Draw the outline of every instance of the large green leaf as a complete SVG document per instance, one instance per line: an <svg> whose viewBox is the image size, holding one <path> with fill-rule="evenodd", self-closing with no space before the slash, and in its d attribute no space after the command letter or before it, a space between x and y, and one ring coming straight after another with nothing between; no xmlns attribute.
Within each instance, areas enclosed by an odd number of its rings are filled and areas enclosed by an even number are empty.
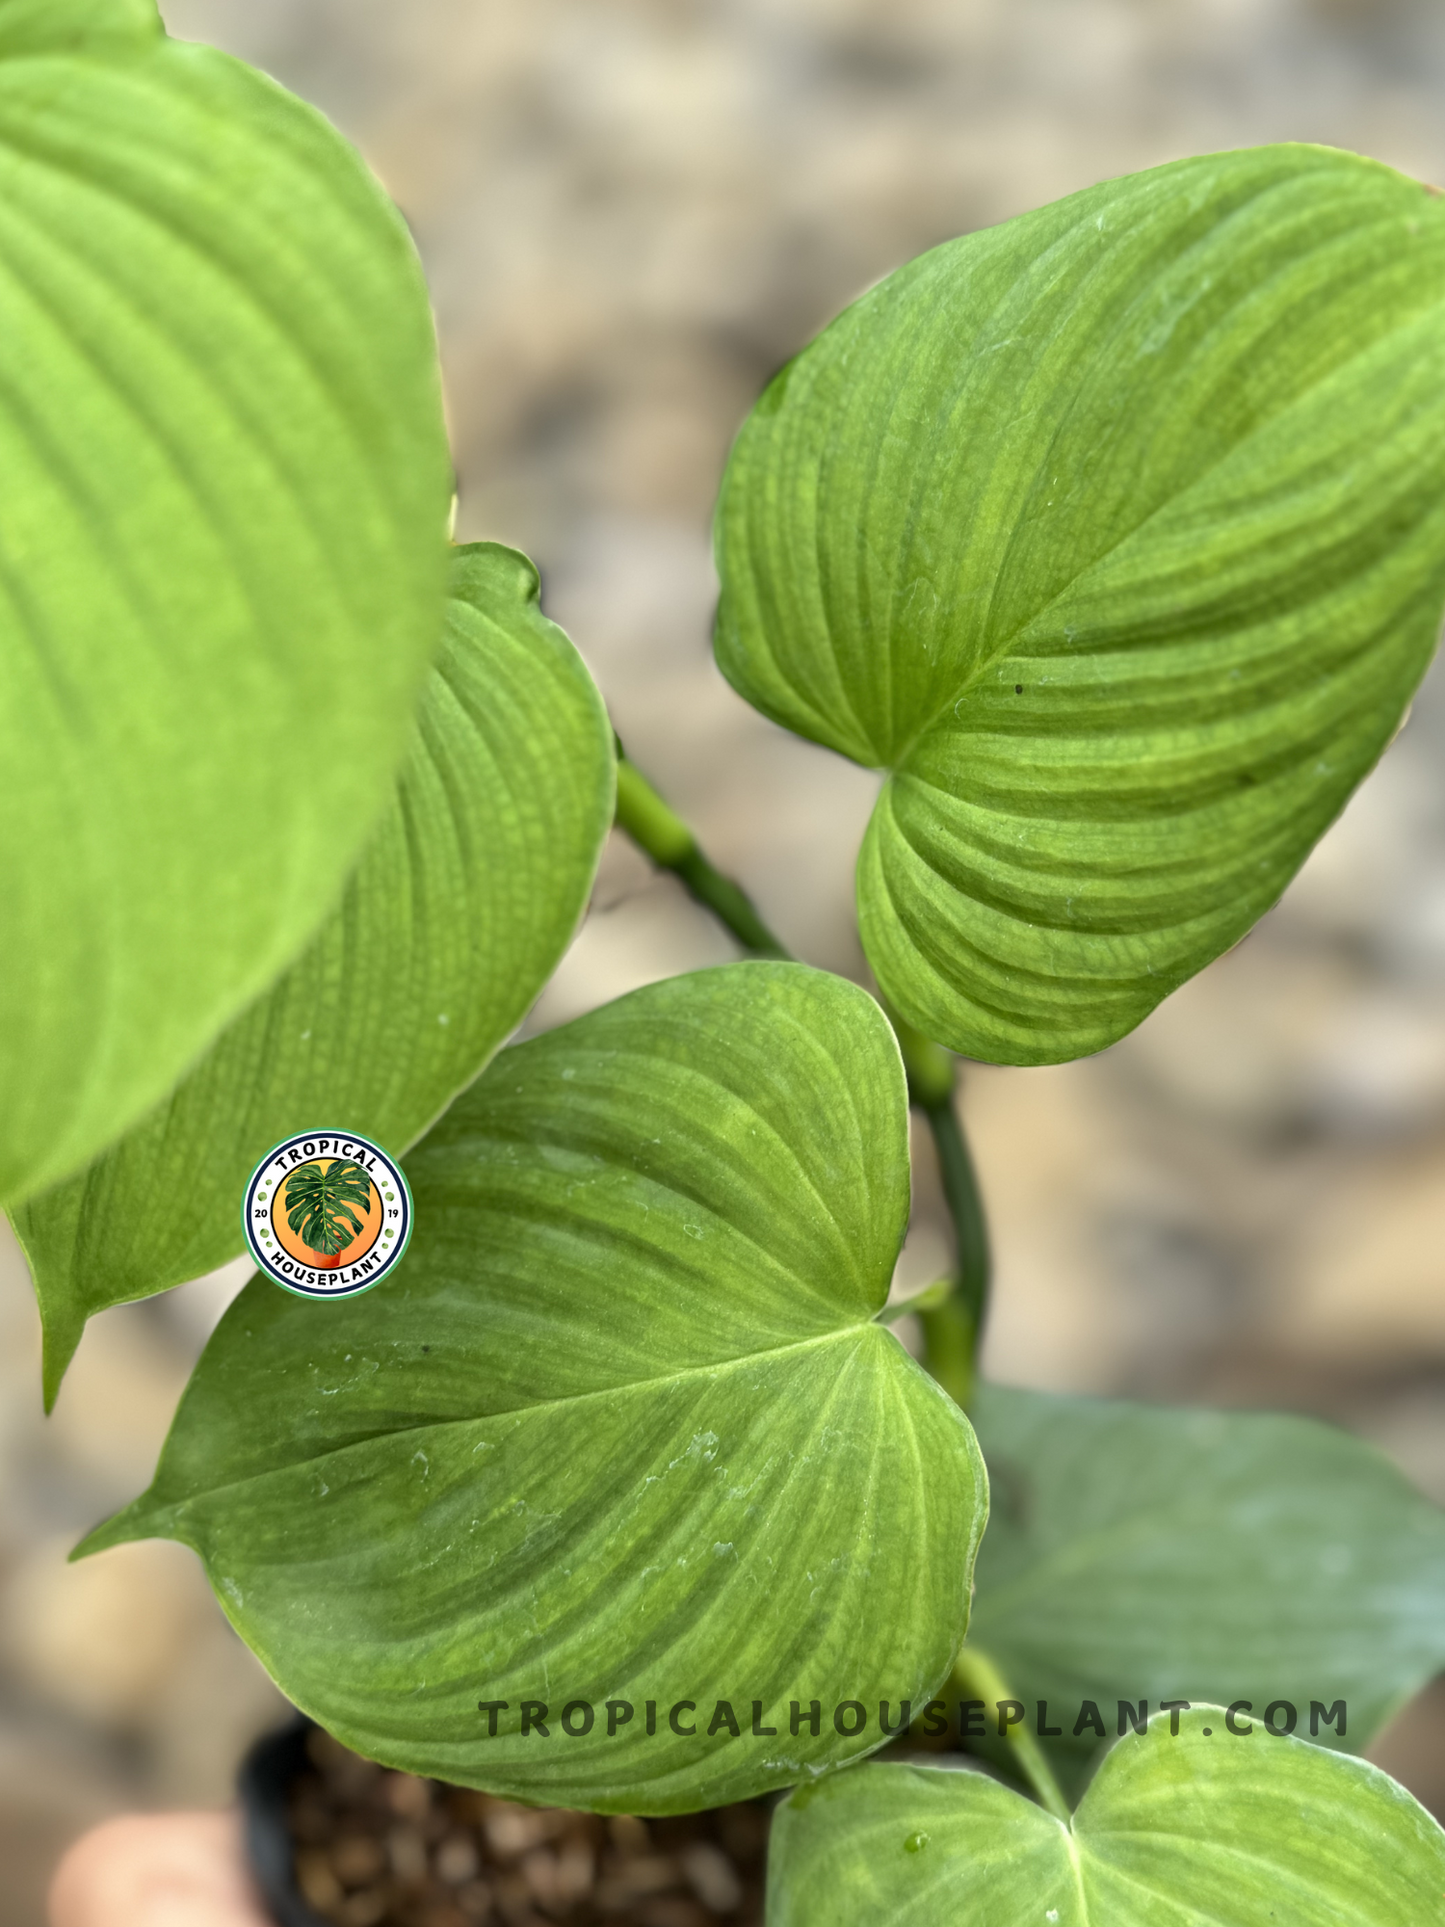
<svg viewBox="0 0 1445 1927"><path fill-rule="evenodd" d="M541 1801L647 1813L707 1806L791 1782L880 1744L879 1701L919 1703L945 1677L965 1628L975 1549L987 1506L981 1460L967 1419L877 1322L909 1211L905 1089L897 1045L877 1005L855 986L795 964L743 963L659 984L501 1055L407 1161L417 1228L399 1270L362 1299L314 1305L256 1280L223 1319L183 1401L151 1491L86 1544L168 1535L197 1549L231 1619L289 1696L350 1744L396 1765ZM593 1731L570 1738L557 1721L574 1700L595 1708ZM550 1737L519 1732L523 1699L550 1706ZM792 1702L819 1702L820 1734L790 1732ZM859 1701L868 1725L852 1738L836 1730L834 1707ZM696 1735L671 1731L671 1708L696 1702ZM609 1737L605 1701L629 1702L635 1715ZM479 1701L508 1701L493 1737Z"/></svg>
<svg viewBox="0 0 1445 1927"><path fill-rule="evenodd" d="M132 0L0 0L0 777L0 892L6 924L0 1004L0 1196L12 1204L79 1167L157 1101L211 1038L287 964L328 912L390 792L417 692L441 628L450 489L432 320L406 227L355 155L322 120L263 77L210 50L167 41L153 6Z"/></svg>
<svg viewBox="0 0 1445 1927"><path fill-rule="evenodd" d="M613 739L599 695L566 636L539 613L536 573L523 556L492 544L456 551L443 652L429 678L396 794L338 908L297 963L221 1039L165 1103L90 1167L12 1214L35 1277L45 1330L46 1399L53 1398L89 1314L206 1272L243 1251L239 1205L250 1173L271 1146L294 1132L333 1126L362 1133L398 1154L412 1143L512 1030L558 961L582 914L613 809Z"/></svg>
<svg viewBox="0 0 1445 1927"><path fill-rule="evenodd" d="M1322 148L1277 147L1191 160L1103 186L926 254L862 297L772 383L740 436L718 506L719 662L742 694L784 725L889 773L859 860L859 911L868 959L893 1004L925 1033L975 1057L1014 1064L1059 1061L1106 1046L1242 933L1273 902L1389 738L1434 649L1445 592L1445 202L1383 166Z"/></svg>
<svg viewBox="0 0 1445 1927"><path fill-rule="evenodd" d="M872 1764L794 1793L775 1816L769 1855L768 1927L1098 1927L1377 1927L1420 1927L1445 1917L1445 1834L1404 1789L1365 1763L1285 1737L1227 1735L1222 1710L1205 1707L1180 1715L1177 1734L1165 1715L1112 1750L1069 1825L977 1772Z"/></svg>
<svg viewBox="0 0 1445 1927"><path fill-rule="evenodd" d="M1110 1736L1116 1733L1120 1700L1250 1700L1259 1716L1276 1699L1291 1702L1307 1722L1311 1705L1346 1704L1346 1731L1317 1719L1316 1734L1324 1742L1362 1749L1389 1714L1445 1665L1445 1515L1419 1495L1379 1452L1342 1432L1299 1418L1157 1408L980 1386L970 1407L992 1479L993 1511L979 1561L972 1635L1029 1707L1030 1724L1063 1727L1062 1745L1095 1746L1098 1729L1080 1722L1082 1702L1092 1700Z"/></svg>

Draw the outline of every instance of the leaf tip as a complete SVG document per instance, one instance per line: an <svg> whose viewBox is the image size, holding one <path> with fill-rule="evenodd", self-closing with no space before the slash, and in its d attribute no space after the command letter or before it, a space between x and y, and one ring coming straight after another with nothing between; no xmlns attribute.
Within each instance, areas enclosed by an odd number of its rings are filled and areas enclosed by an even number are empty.
<svg viewBox="0 0 1445 1927"><path fill-rule="evenodd" d="M146 1494L93 1529L74 1546L68 1556L68 1563L74 1563L121 1544L147 1537L159 1536L147 1517L145 1506Z"/></svg>
<svg viewBox="0 0 1445 1927"><path fill-rule="evenodd" d="M47 1417L52 1416L61 1385L83 1334L85 1321L58 1320L53 1316L47 1317L42 1307L42 1390L44 1411Z"/></svg>

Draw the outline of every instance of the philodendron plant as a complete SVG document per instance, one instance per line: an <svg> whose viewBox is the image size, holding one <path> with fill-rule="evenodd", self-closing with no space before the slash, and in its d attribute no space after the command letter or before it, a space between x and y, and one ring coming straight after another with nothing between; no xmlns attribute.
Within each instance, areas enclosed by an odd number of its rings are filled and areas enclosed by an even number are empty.
<svg viewBox="0 0 1445 1927"><path fill-rule="evenodd" d="M1358 156L1292 145L1192 159L1100 187L925 254L846 309L763 393L728 462L717 519L718 661L738 692L781 725L887 775L858 864L859 929L879 995L792 959L620 748L580 657L540 610L532 565L495 544L455 548L433 326L407 231L354 154L316 114L229 57L166 39L151 0L0 0L0 881L6 906L0 1190L35 1273L51 1402L89 1316L235 1258L247 1178L278 1142L325 1127L364 1135L404 1163L415 1211L411 1246L374 1291L318 1303L255 1278L220 1323L183 1399L151 1488L77 1550L162 1534L195 1548L231 1621L290 1698L352 1746L386 1763L536 1802L662 1815L789 1788L773 1828L769 1909L774 1925L1389 1927L1445 1919L1445 1832L1358 1751L1445 1659L1445 1519L1366 1445L1304 1420L1047 1397L978 1380L988 1243L954 1106L955 1059L1054 1064L1119 1039L1270 907L1391 737L1434 650L1445 600L1445 206L1433 191ZM506 1045L576 930L613 821L725 923L745 960L653 985L544 1035ZM924 1364L896 1340L888 1291L909 1215L909 1103L932 1127L958 1241L955 1272L917 1300ZM333 1259L369 1207L366 1174L317 1163L295 1188L300 1234Z"/></svg>

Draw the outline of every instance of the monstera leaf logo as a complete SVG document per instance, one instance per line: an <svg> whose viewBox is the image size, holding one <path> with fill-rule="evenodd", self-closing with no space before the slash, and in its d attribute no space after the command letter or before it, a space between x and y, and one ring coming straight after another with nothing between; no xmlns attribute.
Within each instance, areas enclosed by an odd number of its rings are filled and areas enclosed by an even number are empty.
<svg viewBox="0 0 1445 1927"><path fill-rule="evenodd" d="M345 1297L372 1289L397 1265L409 1243L412 1226L412 1198L402 1167L381 1147L354 1131L314 1130L298 1134L273 1147L254 1170L243 1199L242 1222L247 1245L261 1272L284 1289L309 1298Z"/></svg>
<svg viewBox="0 0 1445 1927"><path fill-rule="evenodd" d="M339 1253L363 1231L363 1218L371 1205L371 1181L364 1168L349 1159L338 1159L325 1166L318 1162L302 1163L286 1178L285 1203L289 1225L325 1268L336 1265Z"/></svg>

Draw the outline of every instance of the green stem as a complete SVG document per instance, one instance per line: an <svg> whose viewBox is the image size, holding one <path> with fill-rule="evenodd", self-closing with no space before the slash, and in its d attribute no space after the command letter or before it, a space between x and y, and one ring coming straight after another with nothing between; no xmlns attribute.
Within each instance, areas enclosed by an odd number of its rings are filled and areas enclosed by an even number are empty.
<svg viewBox="0 0 1445 1927"><path fill-rule="evenodd" d="M789 960L789 952L771 932L744 891L737 884L716 869L703 852L690 828L683 822L636 767L626 757L619 742L616 822L659 867L676 875L691 896L718 919L746 951L757 956Z"/></svg>
<svg viewBox="0 0 1445 1927"><path fill-rule="evenodd" d="M990 1264L986 1226L973 1167L955 1109L957 1071L955 1058L885 1006L904 1059L910 1101L926 1118L936 1147L944 1197L955 1235L956 1261L953 1291L940 1300L931 1288L917 1308L923 1331L927 1368L960 1405L966 1405L972 1390L977 1343L986 1311ZM744 891L710 862L690 829L626 755L619 740L616 822L657 866L676 876L691 896L720 921L746 952L757 956L791 961L790 953L767 926Z"/></svg>
<svg viewBox="0 0 1445 1927"><path fill-rule="evenodd" d="M889 1015L898 1036L907 1074L911 1101L923 1113L933 1137L943 1193L955 1237L955 1292L941 1303L920 1309L928 1369L959 1404L966 1407L972 1394L977 1348L987 1311L991 1263L986 1221L972 1159L956 1111L957 1064L953 1056L889 1009Z"/></svg>
<svg viewBox="0 0 1445 1927"><path fill-rule="evenodd" d="M1019 1770L1032 1788L1041 1805L1067 1827L1071 1822L1071 1811L1043 1752L1024 1721L1006 1727L1006 1736L1013 1748ZM1001 1702L1021 1703L1010 1691L991 1659L976 1647L965 1645L955 1665L952 1682L962 1696L996 1706Z"/></svg>

